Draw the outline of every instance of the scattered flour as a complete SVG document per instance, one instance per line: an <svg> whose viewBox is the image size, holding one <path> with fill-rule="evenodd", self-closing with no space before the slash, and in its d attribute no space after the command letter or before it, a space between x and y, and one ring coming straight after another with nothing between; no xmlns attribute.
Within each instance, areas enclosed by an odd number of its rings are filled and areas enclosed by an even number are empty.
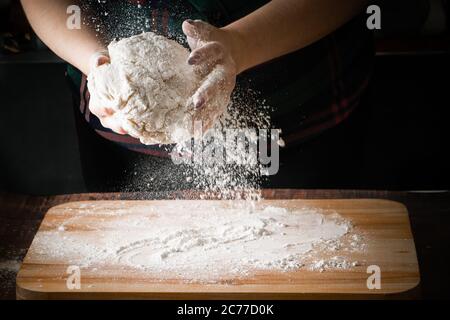
<svg viewBox="0 0 450 320"><path fill-rule="evenodd" d="M19 268L20 268L21 262L20 260L8 260L4 261L0 261L0 272L3 271L14 272L18 272Z"/></svg>
<svg viewBox="0 0 450 320"><path fill-rule="evenodd" d="M338 269L342 270L349 269L353 267L357 267L361 264L357 261L350 262L343 257L337 256L335 256L330 259L326 260L322 259L315 262L310 266L310 270L323 272L327 270L334 269Z"/></svg>
<svg viewBox="0 0 450 320"><path fill-rule="evenodd" d="M251 145L261 147L259 137L263 135L262 131L271 129L270 106L261 98L259 93L243 85L238 85L233 93L232 100L227 111L219 120L213 129L208 132L201 138L194 131L195 143L190 142L178 144L172 152L172 156L187 154L192 154L187 166L188 180L191 188L202 191L201 198L238 199L257 200L261 199L260 186L266 177L262 173L264 167L261 162L259 149L252 153ZM270 149L271 132L267 136L268 143Z"/></svg>
<svg viewBox="0 0 450 320"><path fill-rule="evenodd" d="M11 260L0 260L0 300L5 299L9 299L14 296L16 283L15 284L16 277L20 267L21 263L21 259L19 257L15 258Z"/></svg>
<svg viewBox="0 0 450 320"><path fill-rule="evenodd" d="M157 208L146 206L129 211L126 215L117 214L111 220L111 212L96 210L94 215L86 208L86 216L92 218L92 224L83 224L83 236L70 230L76 227L77 219L64 222L64 233L59 226L54 226L54 230L39 233L33 246L36 259L44 258L55 263L69 263L86 267L94 267L102 271L101 265L106 264L137 271L155 274L160 278L178 278L188 281L219 281L223 276L240 277L248 276L255 272L267 270L285 272L301 268L316 271L325 271L331 269L347 269L356 266L358 262L348 261L343 257L332 258L327 261L326 256L337 251L342 251L338 244L347 243L355 234L350 223L336 214L325 214L318 209L308 208L289 210L283 207L267 206L249 206L249 201L223 202L227 205L210 204L206 203L188 209L182 204L175 203L165 207L164 214Z"/></svg>

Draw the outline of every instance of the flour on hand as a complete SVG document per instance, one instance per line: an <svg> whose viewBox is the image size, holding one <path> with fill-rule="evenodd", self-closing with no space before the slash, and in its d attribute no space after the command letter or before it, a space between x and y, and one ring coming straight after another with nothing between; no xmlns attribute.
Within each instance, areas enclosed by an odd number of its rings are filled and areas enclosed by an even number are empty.
<svg viewBox="0 0 450 320"><path fill-rule="evenodd" d="M201 77L187 62L189 51L178 43L161 36L148 32L118 41L113 41L108 47L111 63L99 66L92 71L88 78L88 86L91 96L90 103L114 110L116 119L129 134L138 139L144 144L162 144L179 143L189 140L193 135L193 123L194 111L192 107L191 97L199 87L201 83ZM222 103L229 103L225 98Z"/></svg>

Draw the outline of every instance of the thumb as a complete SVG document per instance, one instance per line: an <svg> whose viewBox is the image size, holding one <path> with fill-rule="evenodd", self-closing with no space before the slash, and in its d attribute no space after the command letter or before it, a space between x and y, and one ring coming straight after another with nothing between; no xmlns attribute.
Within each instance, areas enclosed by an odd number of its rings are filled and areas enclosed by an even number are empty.
<svg viewBox="0 0 450 320"><path fill-rule="evenodd" d="M100 51L102 52L97 52L92 55L90 59L90 70L92 70L95 68L105 64L110 63L110 59L108 51Z"/></svg>

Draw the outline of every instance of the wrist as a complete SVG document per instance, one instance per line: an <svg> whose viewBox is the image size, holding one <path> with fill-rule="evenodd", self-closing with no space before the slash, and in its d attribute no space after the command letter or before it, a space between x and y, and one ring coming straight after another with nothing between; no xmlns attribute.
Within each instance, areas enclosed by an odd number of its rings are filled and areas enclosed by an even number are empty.
<svg viewBox="0 0 450 320"><path fill-rule="evenodd" d="M221 28L224 33L227 40L229 50L232 58L236 66L236 73L239 74L243 72L248 69L250 65L248 62L249 54L248 50L246 50L245 45L246 42L243 36L237 31L227 27Z"/></svg>

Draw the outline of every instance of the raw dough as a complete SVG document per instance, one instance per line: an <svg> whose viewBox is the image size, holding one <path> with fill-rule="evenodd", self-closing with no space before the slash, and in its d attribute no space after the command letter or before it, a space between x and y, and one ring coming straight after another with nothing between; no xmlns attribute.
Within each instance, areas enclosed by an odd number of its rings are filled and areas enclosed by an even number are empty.
<svg viewBox="0 0 450 320"><path fill-rule="evenodd" d="M113 109L123 128L132 136L139 139L144 144L164 144L184 142L192 137L192 108L190 108L191 97L200 85L200 79L191 66L186 63L189 54L188 50L176 42L150 32L113 42L108 47L111 63L98 67L91 72L88 78L88 86L91 97L90 103Z"/></svg>

